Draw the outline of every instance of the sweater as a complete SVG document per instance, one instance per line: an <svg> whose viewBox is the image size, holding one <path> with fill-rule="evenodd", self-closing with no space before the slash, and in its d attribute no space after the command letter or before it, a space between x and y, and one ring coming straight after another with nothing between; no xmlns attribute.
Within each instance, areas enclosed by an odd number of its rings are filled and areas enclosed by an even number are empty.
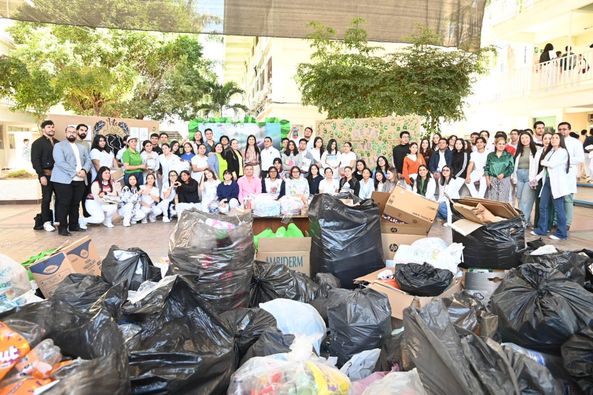
<svg viewBox="0 0 593 395"><path fill-rule="evenodd" d="M227 185L222 182L218 185L217 189L217 193L218 199L222 201L225 198L227 202L233 199L238 199L239 195L239 186L236 181L232 181L231 184Z"/></svg>

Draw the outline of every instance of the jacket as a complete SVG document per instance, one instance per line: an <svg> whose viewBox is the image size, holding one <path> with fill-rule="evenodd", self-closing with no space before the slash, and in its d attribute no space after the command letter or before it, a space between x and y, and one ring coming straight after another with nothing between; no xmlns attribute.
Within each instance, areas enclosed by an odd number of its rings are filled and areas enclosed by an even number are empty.
<svg viewBox="0 0 593 395"><path fill-rule="evenodd" d="M64 140L54 145L53 152L53 157L55 162L51 177L51 181L63 184L70 184L76 175L76 158L68 140ZM75 144L79 152L82 168L86 171L87 175L90 171L92 164L89 152L87 148L79 143L77 141Z"/></svg>
<svg viewBox="0 0 593 395"><path fill-rule="evenodd" d="M432 173L436 172L438 167L439 159L439 150L435 150L437 151L434 151L430 159L429 164L429 171ZM447 148L445 152L445 159L447 166L451 167L452 158L453 154L452 151Z"/></svg>
<svg viewBox="0 0 593 395"><path fill-rule="evenodd" d="M47 137L41 136L32 143L31 148L31 160L32 166L36 172L39 178L45 175L44 170L52 170L54 166L53 151L54 145L59 141L52 137L53 145Z"/></svg>
<svg viewBox="0 0 593 395"><path fill-rule="evenodd" d="M540 154L538 157L538 152L543 150L543 148L537 148L535 155L531 154L531 150L529 157L529 180L535 180L537 176L538 172L538 161ZM515 183L517 180L517 173L519 162L522 152L515 158L514 164L514 168L512 176L512 179ZM536 161L536 156L538 158Z"/></svg>
<svg viewBox="0 0 593 395"><path fill-rule="evenodd" d="M542 174L542 185L546 185L544 184L549 181L553 198L556 199L570 194L572 181L566 171L566 166L568 158L568 152L563 148L558 148L557 152L550 151L541 162L543 169L540 174ZM548 176L546 177L545 172L547 168ZM541 196L541 190L540 192L540 198Z"/></svg>

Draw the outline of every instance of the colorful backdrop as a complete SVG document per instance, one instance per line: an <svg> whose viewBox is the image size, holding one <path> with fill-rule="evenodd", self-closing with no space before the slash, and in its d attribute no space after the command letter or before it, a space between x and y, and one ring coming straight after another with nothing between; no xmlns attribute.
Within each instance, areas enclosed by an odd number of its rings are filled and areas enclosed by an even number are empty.
<svg viewBox="0 0 593 395"><path fill-rule="evenodd" d="M392 154L392 148L399 143L399 133L405 130L410 132L411 136L411 141L417 141L421 134L421 119L417 116L394 116L396 117L351 119L340 119L317 121L316 135L321 136L324 140L325 145L331 138L337 139L340 148L344 142L349 141L353 144L353 149L358 158L363 158L371 169L375 167L376 159L381 155L385 155L391 165L393 161Z"/></svg>

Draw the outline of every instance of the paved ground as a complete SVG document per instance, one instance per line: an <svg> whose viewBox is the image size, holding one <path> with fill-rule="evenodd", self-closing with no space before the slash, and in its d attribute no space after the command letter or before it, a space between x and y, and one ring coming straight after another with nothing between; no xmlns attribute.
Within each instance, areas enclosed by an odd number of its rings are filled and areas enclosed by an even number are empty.
<svg viewBox="0 0 593 395"><path fill-rule="evenodd" d="M45 249L59 246L68 239L74 240L74 237L67 238L60 236L56 232L50 233L32 230L33 222L33 217L38 210L38 205L0 205L0 252L9 256L18 261L23 261L28 257ZM122 248L137 247L144 249L154 260L167 256L169 236L176 223L155 223L141 224L127 228L121 227L121 219L116 219L114 228L110 229L100 226L93 226L86 232L79 235L88 235L92 238L100 256L104 256L111 245L115 244ZM570 238L566 241L554 242L548 239L546 243L555 245L560 248L568 250L581 249L585 247L593 248L593 209L589 208L575 207L575 221L571 228ZM451 230L437 223L431 229L430 236L442 238L449 242L451 241ZM528 241L535 238L528 236Z"/></svg>

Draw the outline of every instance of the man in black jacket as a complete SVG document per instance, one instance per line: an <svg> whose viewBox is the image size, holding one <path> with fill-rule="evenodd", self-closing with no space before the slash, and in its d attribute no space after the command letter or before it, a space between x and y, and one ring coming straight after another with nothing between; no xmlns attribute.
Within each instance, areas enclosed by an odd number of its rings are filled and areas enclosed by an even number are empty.
<svg viewBox="0 0 593 395"><path fill-rule="evenodd" d="M400 134L400 144L393 148L393 155L394 165L398 174L398 178L402 178L403 167L403 163L406 156L409 152L409 147L410 133L407 131L402 131Z"/></svg>
<svg viewBox="0 0 593 395"><path fill-rule="evenodd" d="M41 128L42 136L35 140L31 147L31 160L32 166L36 172L41 186L42 194L40 221L36 220L34 229L39 230L43 229L49 232L56 230L52 224L53 220L50 205L53 193L53 186L50 180L52 170L54 166L53 151L53 147L59 141L54 138L55 132L54 122L50 120L46 120L41 123Z"/></svg>

